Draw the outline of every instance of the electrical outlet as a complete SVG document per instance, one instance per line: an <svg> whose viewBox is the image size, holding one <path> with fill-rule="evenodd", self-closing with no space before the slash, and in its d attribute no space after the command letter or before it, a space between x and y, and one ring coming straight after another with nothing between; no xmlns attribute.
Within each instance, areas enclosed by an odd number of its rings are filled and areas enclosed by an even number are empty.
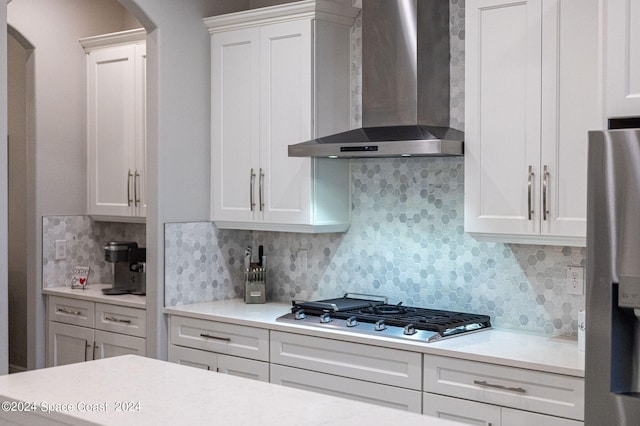
<svg viewBox="0 0 640 426"><path fill-rule="evenodd" d="M55 260L62 260L66 259L66 245L67 241L65 240L56 240L55 243Z"/></svg>
<svg viewBox="0 0 640 426"><path fill-rule="evenodd" d="M567 268L568 294L580 295L584 295L584 268L579 266L571 266Z"/></svg>
<svg viewBox="0 0 640 426"><path fill-rule="evenodd" d="M296 268L298 271L305 272L307 271L307 250L305 249L300 249L297 251L296 258Z"/></svg>

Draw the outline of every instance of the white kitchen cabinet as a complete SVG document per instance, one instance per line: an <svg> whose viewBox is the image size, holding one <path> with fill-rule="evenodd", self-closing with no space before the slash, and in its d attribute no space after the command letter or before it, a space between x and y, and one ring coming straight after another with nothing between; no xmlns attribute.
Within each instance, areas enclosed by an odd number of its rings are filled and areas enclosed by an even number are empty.
<svg viewBox="0 0 640 426"><path fill-rule="evenodd" d="M434 415L439 412L448 415L468 416L468 423L473 424L495 423L496 411L483 405L474 408L468 401L513 409L508 411L507 418L516 419L519 409L546 415L558 423L565 418L580 421L584 420L584 379L575 377L453 358L424 354L424 373L423 388L425 395L424 413ZM552 423L514 422L505 422L505 410L500 410L503 425L550 424ZM452 412L455 402L468 406L469 410ZM456 401L438 399L435 395L440 395L456 399ZM525 419L524 413L520 418Z"/></svg>
<svg viewBox="0 0 640 426"><path fill-rule="evenodd" d="M603 127L601 23L602 0L470 0L466 2L465 171L465 231L485 240L562 245L584 245L586 233L586 195L587 131Z"/></svg>
<svg viewBox="0 0 640 426"><path fill-rule="evenodd" d="M127 354L146 355L146 350L145 332L146 328L146 312L142 309L94 302L83 300L53 296L49 296L48 307L48 329L47 366L54 366Z"/></svg>
<svg viewBox="0 0 640 426"><path fill-rule="evenodd" d="M87 55L87 129L88 213L94 217L114 218L121 221L143 221L146 215L146 74L146 32L140 29L86 38L80 41Z"/></svg>
<svg viewBox="0 0 640 426"><path fill-rule="evenodd" d="M464 424L480 426L581 426L584 422L520 410L511 409L493 405L433 394L425 393L423 401L423 414L454 421Z"/></svg>
<svg viewBox="0 0 640 426"><path fill-rule="evenodd" d="M606 14L607 18L606 29L605 85L606 117L627 117L640 115L640 3L636 0L606 0Z"/></svg>
<svg viewBox="0 0 640 426"><path fill-rule="evenodd" d="M421 412L421 378L422 367L420 354L407 351L276 331L271 331L271 382L332 395L393 407L415 412Z"/></svg>
<svg viewBox="0 0 640 426"><path fill-rule="evenodd" d="M221 228L307 232L344 232L350 224L350 162L338 160L288 157L288 145L305 141L315 137L348 130L350 125L350 30L358 9L323 0L298 2L208 18L204 20L211 34L212 88L211 212L213 221Z"/></svg>
<svg viewBox="0 0 640 426"><path fill-rule="evenodd" d="M180 364L267 382L269 381L269 331L265 329L259 329L233 324L176 316L170 316L169 349L169 361Z"/></svg>

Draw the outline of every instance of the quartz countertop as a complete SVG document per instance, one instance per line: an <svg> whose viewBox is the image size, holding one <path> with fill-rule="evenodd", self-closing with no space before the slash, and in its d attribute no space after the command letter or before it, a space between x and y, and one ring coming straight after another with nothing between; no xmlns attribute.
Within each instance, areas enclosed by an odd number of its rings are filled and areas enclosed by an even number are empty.
<svg viewBox="0 0 640 426"><path fill-rule="evenodd" d="M18 424L75 425L198 425L213 424L236 425L270 425L279 426L285 424L328 425L385 424L436 426L455 426L459 423L432 417L311 392L198 369L134 355L126 355L117 357L13 374L0 377L1 418Z"/></svg>
<svg viewBox="0 0 640 426"><path fill-rule="evenodd" d="M65 297L90 301L144 309L146 306L146 296L129 294L119 295L106 295L102 293L102 288L111 288L113 284L103 284L98 283L87 285L84 289L80 288L72 288L68 286L53 287L43 288L42 293L46 295Z"/></svg>
<svg viewBox="0 0 640 426"><path fill-rule="evenodd" d="M164 308L166 314L226 322L243 325L360 343L483 362L579 377L584 377L584 353L578 350L577 340L558 337L552 337L500 329L492 329L446 339L431 343L417 342L360 334L305 325L277 322L276 318L290 311L291 305L282 303L246 304L240 299L218 301Z"/></svg>

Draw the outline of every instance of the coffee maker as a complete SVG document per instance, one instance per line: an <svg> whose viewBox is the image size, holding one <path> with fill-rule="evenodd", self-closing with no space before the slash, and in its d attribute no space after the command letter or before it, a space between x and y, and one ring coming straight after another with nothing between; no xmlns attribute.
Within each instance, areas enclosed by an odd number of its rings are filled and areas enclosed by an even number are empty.
<svg viewBox="0 0 640 426"><path fill-rule="evenodd" d="M113 263L113 286L102 290L105 295L116 295L129 294L146 295L146 248L140 248L136 242L124 241L111 241L106 243L104 247L105 255L105 261Z"/></svg>

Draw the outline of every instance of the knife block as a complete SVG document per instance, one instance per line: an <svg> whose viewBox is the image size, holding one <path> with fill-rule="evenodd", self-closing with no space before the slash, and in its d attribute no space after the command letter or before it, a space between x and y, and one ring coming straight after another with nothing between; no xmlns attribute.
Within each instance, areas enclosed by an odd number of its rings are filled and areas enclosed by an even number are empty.
<svg viewBox="0 0 640 426"><path fill-rule="evenodd" d="M249 269L245 269L245 279L244 302L248 304L261 304L266 303L266 284L265 280L266 276L266 268L252 265Z"/></svg>

